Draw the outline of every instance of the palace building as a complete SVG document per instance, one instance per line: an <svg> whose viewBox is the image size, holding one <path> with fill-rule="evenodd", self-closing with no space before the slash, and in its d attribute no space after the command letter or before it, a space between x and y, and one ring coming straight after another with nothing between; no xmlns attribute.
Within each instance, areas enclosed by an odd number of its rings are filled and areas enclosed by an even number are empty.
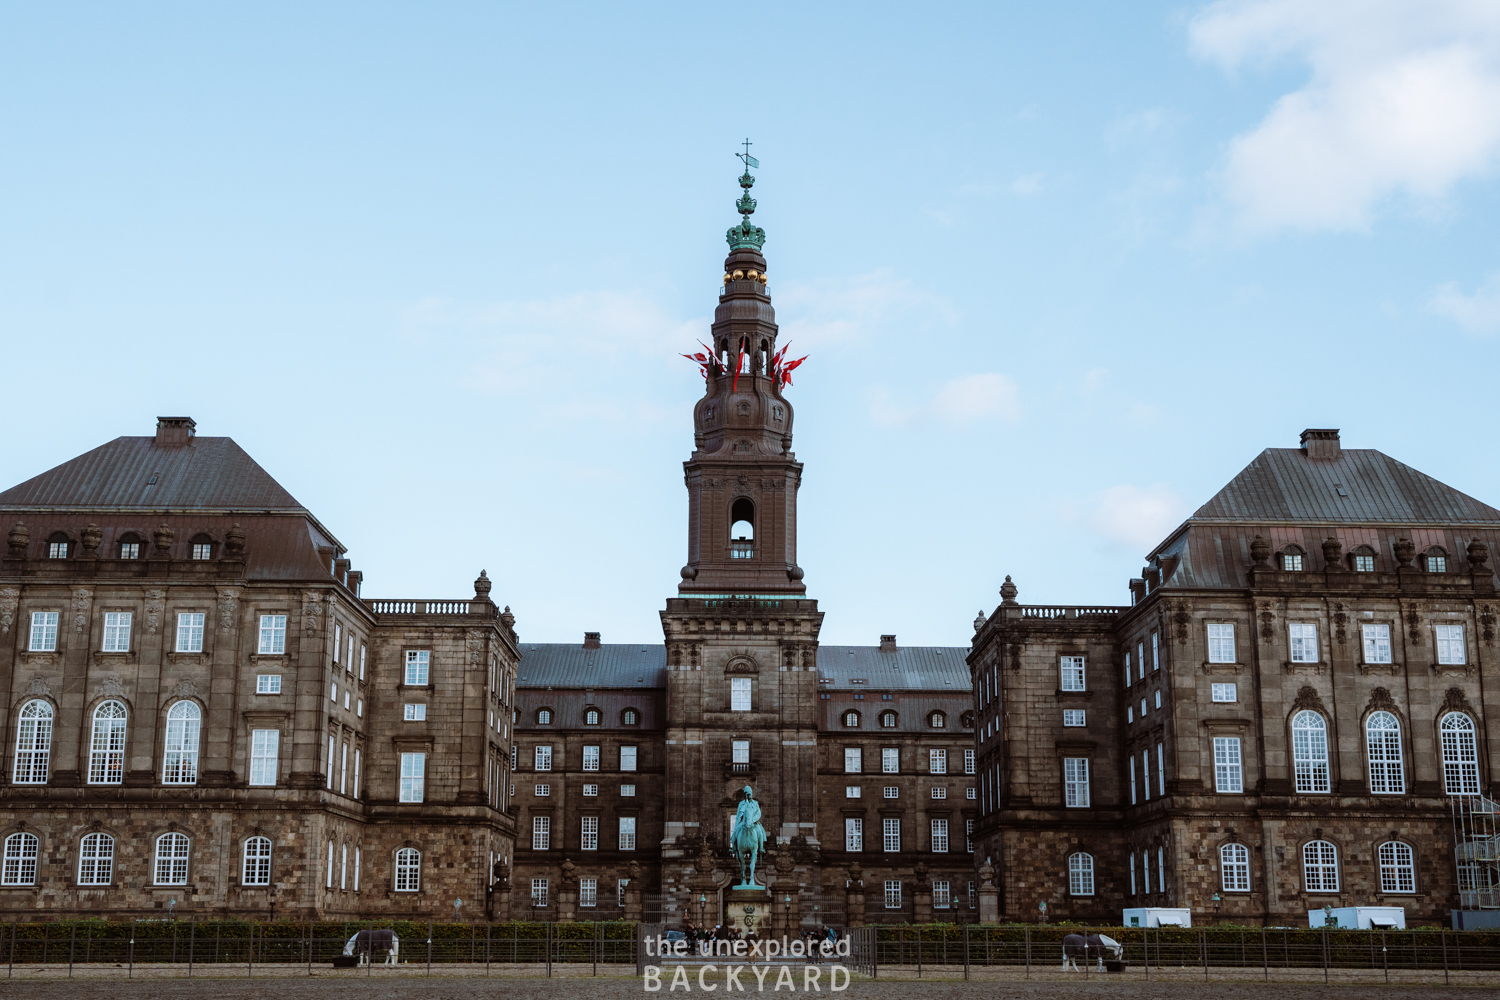
<svg viewBox="0 0 1500 1000"><path fill-rule="evenodd" d="M684 463L688 546L676 591L664 598L660 643L525 642L482 571L469 598L370 599L337 537L228 437L199 437L190 418L162 417L152 437L121 437L0 494L8 545L0 566L0 684L10 696L0 730L0 909L126 917L158 912L349 919L449 914L455 897L472 903L463 917L719 922L732 875L729 826L745 786L755 789L769 838L758 872L774 903L759 926L1037 919L1117 923L1123 906L1183 906L1240 922L1297 923L1322 905L1401 904L1411 923L1438 923L1450 908L1500 905L1500 876L1483 841L1496 750L1495 581L1489 559L1500 512L1375 451L1343 450L1338 431L1307 430L1299 449L1268 449L1164 541L1120 607L1023 606L1011 578L964 646L906 647L892 633L865 647L820 644L823 617L796 555L801 464L792 450L794 415L746 169L693 421L693 449Z"/></svg>

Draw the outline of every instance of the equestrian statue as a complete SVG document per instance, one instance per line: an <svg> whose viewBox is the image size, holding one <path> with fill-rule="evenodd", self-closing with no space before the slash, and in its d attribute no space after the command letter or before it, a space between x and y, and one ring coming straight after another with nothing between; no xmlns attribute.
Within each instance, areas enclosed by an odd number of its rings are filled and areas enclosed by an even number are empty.
<svg viewBox="0 0 1500 1000"><path fill-rule="evenodd" d="M762 887L755 880L755 869L758 858L766 843L767 835L761 820L761 810L751 787L747 785L737 809L730 833L730 844L732 852L740 866L741 876L740 887Z"/></svg>

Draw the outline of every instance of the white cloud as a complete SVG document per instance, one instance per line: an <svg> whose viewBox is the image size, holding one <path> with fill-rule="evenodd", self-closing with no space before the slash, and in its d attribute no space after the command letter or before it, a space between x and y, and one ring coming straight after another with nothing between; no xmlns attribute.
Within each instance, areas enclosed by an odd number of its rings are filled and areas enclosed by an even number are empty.
<svg viewBox="0 0 1500 1000"><path fill-rule="evenodd" d="M870 394L871 418L879 425L890 426L926 419L935 419L954 424L968 424L977 421L995 419L1013 423L1021 419L1021 410L1018 386L1010 377L996 373L977 373L952 379L938 388L931 398L914 405L903 405L893 400L885 386L876 386Z"/></svg>
<svg viewBox="0 0 1500 1000"><path fill-rule="evenodd" d="M935 319L951 323L956 316L949 301L916 288L909 279L898 279L888 268L856 276L812 282L794 282L772 290L780 330L779 343L795 342L797 352L835 345L857 339L870 341L874 331L894 321L927 322Z"/></svg>
<svg viewBox="0 0 1500 1000"><path fill-rule="evenodd" d="M1257 126L1231 140L1218 180L1240 223L1248 229L1364 230L1381 202L1397 194L1428 202L1445 196L1458 181L1489 171L1500 152L1500 5L1484 0L1221 0L1198 13L1189 26L1193 51L1229 71L1289 58L1308 64L1312 76L1304 87L1281 97Z"/></svg>
<svg viewBox="0 0 1500 1000"><path fill-rule="evenodd" d="M1500 273L1496 273L1481 287L1469 296L1461 292L1456 283L1449 283L1439 287L1428 303L1428 311L1452 320L1469 333L1479 335L1493 334L1500 329Z"/></svg>
<svg viewBox="0 0 1500 1000"><path fill-rule="evenodd" d="M1163 539L1169 531L1181 522L1187 510L1180 497L1167 486L1159 483L1143 489L1130 484L1122 484L1107 488L1099 494L1093 510L1083 519L1090 529L1109 541L1129 548L1143 554Z"/></svg>

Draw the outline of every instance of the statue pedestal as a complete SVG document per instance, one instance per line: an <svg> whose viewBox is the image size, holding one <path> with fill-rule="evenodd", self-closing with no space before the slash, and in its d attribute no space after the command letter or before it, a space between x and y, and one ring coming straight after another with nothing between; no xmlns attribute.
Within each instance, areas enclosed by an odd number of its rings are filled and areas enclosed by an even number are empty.
<svg viewBox="0 0 1500 1000"><path fill-rule="evenodd" d="M725 908L725 923L740 930L745 935L754 934L762 938L770 937L773 932L773 898L769 889L759 886L735 886L724 890Z"/></svg>

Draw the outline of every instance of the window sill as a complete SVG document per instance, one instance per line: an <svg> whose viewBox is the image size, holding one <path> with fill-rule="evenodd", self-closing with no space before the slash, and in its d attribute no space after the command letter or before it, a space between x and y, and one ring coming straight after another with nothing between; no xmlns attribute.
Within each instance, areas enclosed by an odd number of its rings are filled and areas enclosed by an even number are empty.
<svg viewBox="0 0 1500 1000"><path fill-rule="evenodd" d="M286 652L278 653L257 652L249 655L249 661L253 663L266 660L285 660L287 656Z"/></svg>
<svg viewBox="0 0 1500 1000"><path fill-rule="evenodd" d="M1328 664L1321 661L1312 662L1296 661L1284 661L1282 666L1284 674L1309 673L1321 676L1328 671Z"/></svg>
<svg viewBox="0 0 1500 1000"><path fill-rule="evenodd" d="M405 683L401 683L397 685L397 692L412 692L425 691L430 693L435 692L435 685L431 683L426 684L410 685Z"/></svg>
<svg viewBox="0 0 1500 1000"><path fill-rule="evenodd" d="M1357 667L1362 675L1377 674L1388 674L1392 676L1398 676L1402 671L1403 665L1392 662L1374 663L1360 662Z"/></svg>
<svg viewBox="0 0 1500 1000"><path fill-rule="evenodd" d="M1210 675L1216 674L1239 675L1244 671L1244 665L1237 662L1221 662L1209 661L1202 664L1202 673Z"/></svg>
<svg viewBox="0 0 1500 1000"><path fill-rule="evenodd" d="M1454 664L1432 663L1430 667L1430 673L1435 676L1472 676L1475 668L1470 664Z"/></svg>

